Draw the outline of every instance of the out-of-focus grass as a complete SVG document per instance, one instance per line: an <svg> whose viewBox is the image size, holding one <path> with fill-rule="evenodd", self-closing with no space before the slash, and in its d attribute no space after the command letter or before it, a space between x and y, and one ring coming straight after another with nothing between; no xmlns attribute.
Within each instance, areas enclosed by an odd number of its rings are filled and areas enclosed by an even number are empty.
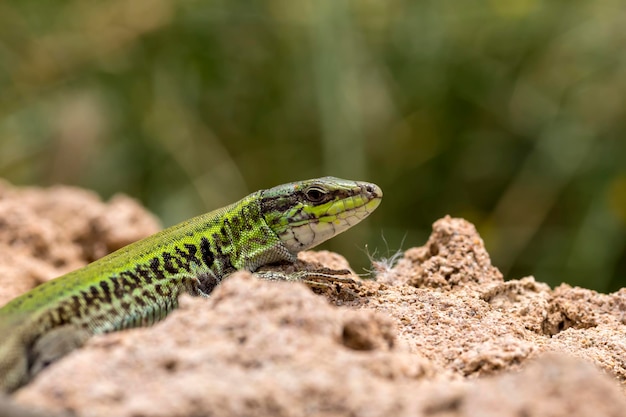
<svg viewBox="0 0 626 417"><path fill-rule="evenodd" d="M510 278L531 274L554 285L563 281L607 291L626 285L626 154L625 127L626 67L622 52L626 44L626 8L612 0L556 2L533 0L449 1L396 1L277 0L251 1L150 0L74 1L10 0L0 3L0 175L18 184L70 183L94 189L105 197L123 191L140 199L169 224L235 200L256 189L307 177L334 175L377 182L385 191L384 203L370 220L326 245L346 255L355 266L366 266L365 247L393 253L404 239L404 248L424 243L433 221L446 214L465 217L477 225L497 266Z"/></svg>

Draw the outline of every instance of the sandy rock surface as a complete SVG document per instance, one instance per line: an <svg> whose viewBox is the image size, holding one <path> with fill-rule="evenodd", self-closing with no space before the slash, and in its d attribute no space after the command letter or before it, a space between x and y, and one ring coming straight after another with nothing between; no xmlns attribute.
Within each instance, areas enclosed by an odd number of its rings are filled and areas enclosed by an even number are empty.
<svg viewBox="0 0 626 417"><path fill-rule="evenodd" d="M81 416L427 416L439 417L472 416L626 416L626 346L624 318L626 290L607 295L565 285L552 289L530 277L505 281L493 265L474 226L463 220L446 217L434 223L432 235L423 247L409 249L395 262L376 262L377 281L354 278L356 282L311 289L300 283L262 281L247 273L234 274L207 299L184 297L180 309L153 327L94 337L87 345L46 369L30 384L12 395L17 406ZM2 182L0 192L0 303L50 277L66 272L156 229L154 218L124 196L105 204L91 193L70 188L16 189ZM306 252L300 260L336 269L350 268L344 258L330 252Z"/></svg>
<svg viewBox="0 0 626 417"><path fill-rule="evenodd" d="M137 202L127 196L116 195L107 203L103 203L95 193L71 187L58 186L45 189L34 187L17 188L0 179L0 306L16 296L41 283L81 267L128 244L157 232L160 228L158 220Z"/></svg>

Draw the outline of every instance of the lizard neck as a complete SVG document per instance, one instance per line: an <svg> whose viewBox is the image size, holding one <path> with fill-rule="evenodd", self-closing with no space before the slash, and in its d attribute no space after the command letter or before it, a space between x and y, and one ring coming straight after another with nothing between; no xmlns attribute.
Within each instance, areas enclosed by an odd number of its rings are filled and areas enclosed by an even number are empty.
<svg viewBox="0 0 626 417"><path fill-rule="evenodd" d="M290 252L283 242L268 225L263 214L258 191L257 192L226 208L218 215L204 222L201 215L198 223L205 225L198 233L199 249L202 254L205 269L199 271L198 286L190 292L203 295L208 295L223 277L237 270L247 270L252 272L264 265L283 261L292 262L296 261L296 256Z"/></svg>

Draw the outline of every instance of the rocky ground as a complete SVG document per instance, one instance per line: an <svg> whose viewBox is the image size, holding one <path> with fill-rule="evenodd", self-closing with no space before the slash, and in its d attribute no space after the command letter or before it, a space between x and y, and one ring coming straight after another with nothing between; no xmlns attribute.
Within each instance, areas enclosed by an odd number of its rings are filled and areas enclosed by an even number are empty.
<svg viewBox="0 0 626 417"><path fill-rule="evenodd" d="M82 348L46 369L32 383L13 394L12 404L0 405L0 416L28 409L82 416L397 416L428 417L626 416L626 349L625 332L626 289L608 295L564 284L554 289L530 277L505 280L491 261L474 226L463 219L444 218L434 223L432 235L424 246L407 250L394 262L376 262L377 280L362 280L315 290L298 283L260 281L248 273L239 273L226 280L209 299L182 298L180 308L156 326L94 337ZM91 192L64 187L46 189L16 188L0 182L0 304L46 280L83 265L126 244L159 230L155 218L130 199L121 195L104 204ZM349 266L341 256L324 251L301 253L301 261L339 268Z"/></svg>

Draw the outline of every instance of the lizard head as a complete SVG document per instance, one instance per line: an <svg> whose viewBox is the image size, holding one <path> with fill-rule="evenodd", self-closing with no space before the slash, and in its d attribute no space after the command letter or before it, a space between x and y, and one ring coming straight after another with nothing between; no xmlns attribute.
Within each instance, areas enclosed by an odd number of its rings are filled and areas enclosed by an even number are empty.
<svg viewBox="0 0 626 417"><path fill-rule="evenodd" d="M314 247L360 222L377 208L381 201L383 192L376 184L364 182L345 180L333 177L324 177L281 185L261 192L261 210L268 225L292 254Z"/></svg>

